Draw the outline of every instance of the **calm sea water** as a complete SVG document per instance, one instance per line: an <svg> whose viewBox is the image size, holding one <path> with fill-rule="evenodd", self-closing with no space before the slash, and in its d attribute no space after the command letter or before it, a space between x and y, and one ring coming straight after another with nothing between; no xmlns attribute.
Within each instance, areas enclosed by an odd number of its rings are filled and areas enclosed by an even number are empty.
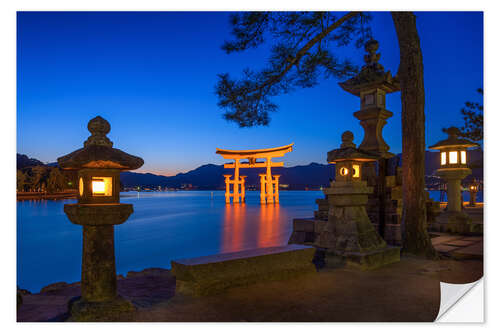
<svg viewBox="0 0 500 333"><path fill-rule="evenodd" d="M140 270L151 267L170 268L171 259L185 258L264 247L283 245L287 243L292 230L292 219L310 217L316 209L315 199L324 197L321 191L286 191L280 192L280 205L259 205L260 192L248 191L246 204L226 205L223 192L215 191L212 198L210 191L188 191L184 192L160 192L146 193L128 192L122 194L121 202L134 204L134 212L126 223L115 227L115 241L117 274L124 274L131 270ZM76 202L73 200L32 200L17 202L17 282L20 287L35 292L48 284L60 281L72 282L80 280L81 269L82 227L71 223L63 212L63 204ZM431 197L439 201L439 191L431 191ZM464 200L469 201L468 193L464 191ZM482 201L482 193L478 193L478 201Z"/></svg>
<svg viewBox="0 0 500 333"><path fill-rule="evenodd" d="M316 208L315 199L324 197L321 191L286 191L280 192L280 205L260 205L260 192L252 191L247 192L246 204L226 205L223 192L214 191L211 198L211 192L203 191L187 191L183 192L122 193L121 202L134 204L134 212L126 223L115 227L115 242L117 273L124 274L131 270L140 270L151 267L170 268L171 259L192 257L264 247L283 245L287 243L292 230L292 218L311 217ZM17 282L20 287L35 292L48 284L60 281L72 282L80 280L81 269L82 227L71 223L63 212L63 204L76 202L73 200L33 200L17 202Z"/></svg>

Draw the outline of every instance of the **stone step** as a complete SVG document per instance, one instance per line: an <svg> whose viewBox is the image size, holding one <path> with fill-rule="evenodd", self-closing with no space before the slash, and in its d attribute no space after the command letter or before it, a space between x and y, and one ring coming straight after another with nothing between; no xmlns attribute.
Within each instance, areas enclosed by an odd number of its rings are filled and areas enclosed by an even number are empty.
<svg viewBox="0 0 500 333"><path fill-rule="evenodd" d="M284 246L264 248L185 259L172 260L172 272L176 279L176 292L189 295L198 296L216 294L233 287L246 285L263 281L284 279L301 274L317 272L312 261L315 253L315 247L292 244Z"/></svg>

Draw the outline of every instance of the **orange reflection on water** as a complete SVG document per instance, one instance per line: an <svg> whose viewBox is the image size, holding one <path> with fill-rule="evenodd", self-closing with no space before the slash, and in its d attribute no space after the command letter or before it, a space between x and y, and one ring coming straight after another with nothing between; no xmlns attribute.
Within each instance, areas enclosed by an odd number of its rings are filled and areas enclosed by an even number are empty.
<svg viewBox="0 0 500 333"><path fill-rule="evenodd" d="M242 241L244 236L243 234L244 232L246 212L246 206L244 203L234 204L235 205L226 204L225 207L224 223L223 228L223 235L221 247L221 252L233 252L241 250L243 247L243 243Z"/></svg>
<svg viewBox="0 0 500 333"><path fill-rule="evenodd" d="M281 245L277 240L276 236L276 232L280 225L280 208L279 204L268 204L266 205L261 205L260 217L258 231L258 247L268 247Z"/></svg>
<svg viewBox="0 0 500 333"><path fill-rule="evenodd" d="M276 204L260 205L256 207L248 207L244 204L225 205L224 220L221 243L221 252L234 252L249 249L276 246L282 245L284 230L286 226L280 218L280 206Z"/></svg>

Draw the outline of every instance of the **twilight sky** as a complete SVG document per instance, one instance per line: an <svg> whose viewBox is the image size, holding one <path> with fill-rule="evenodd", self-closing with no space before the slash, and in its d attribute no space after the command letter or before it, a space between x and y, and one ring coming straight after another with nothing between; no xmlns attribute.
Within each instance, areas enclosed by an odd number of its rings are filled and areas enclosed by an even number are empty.
<svg viewBox="0 0 500 333"><path fill-rule="evenodd" d="M226 55L220 48L225 39L230 39L229 13L221 12L86 12L19 12L18 16L17 59L17 151L45 162L50 162L81 147L90 133L86 129L87 121L99 114L111 122L111 131L108 135L115 147L143 158L146 164L137 171L168 175L188 171L206 163L223 164L224 160L215 153L215 148L242 149L273 147L295 142L294 151L284 156L285 166L303 165L311 162L326 163L326 152L339 146L341 133L346 130L353 131L357 145L362 141L363 129L352 115L359 107L358 98L343 91L334 79L324 80L314 88L297 90L292 93L274 99L279 106L268 127L242 128L223 119L214 91L218 73L228 72L236 78L244 67L261 68L267 57L266 46L242 53ZM426 98L426 146L445 138L442 127L462 125L460 110L467 100L483 102L476 89L483 86L483 15L479 12L418 12L417 21L423 51ZM381 63L394 74L399 65L399 48L390 12L376 12L371 23L375 39L380 43ZM394 153L401 152L401 105L399 92L387 95L387 108L395 114L384 128L384 137ZM364 50L352 47L338 48L338 53L362 66Z"/></svg>

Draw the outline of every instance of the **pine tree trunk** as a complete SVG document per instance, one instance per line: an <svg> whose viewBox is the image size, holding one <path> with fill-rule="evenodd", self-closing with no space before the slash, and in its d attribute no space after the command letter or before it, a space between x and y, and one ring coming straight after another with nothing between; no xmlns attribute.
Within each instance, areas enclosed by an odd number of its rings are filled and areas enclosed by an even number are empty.
<svg viewBox="0 0 500 333"><path fill-rule="evenodd" d="M410 12L393 12L392 16L398 38L400 50L400 66L398 72L401 88L402 114L402 155L403 199L402 230L403 252L411 253L417 255L424 255L429 258L436 258L437 254L433 247L427 232L425 184L425 116L424 110L425 100L422 54L416 24L415 15Z"/></svg>

